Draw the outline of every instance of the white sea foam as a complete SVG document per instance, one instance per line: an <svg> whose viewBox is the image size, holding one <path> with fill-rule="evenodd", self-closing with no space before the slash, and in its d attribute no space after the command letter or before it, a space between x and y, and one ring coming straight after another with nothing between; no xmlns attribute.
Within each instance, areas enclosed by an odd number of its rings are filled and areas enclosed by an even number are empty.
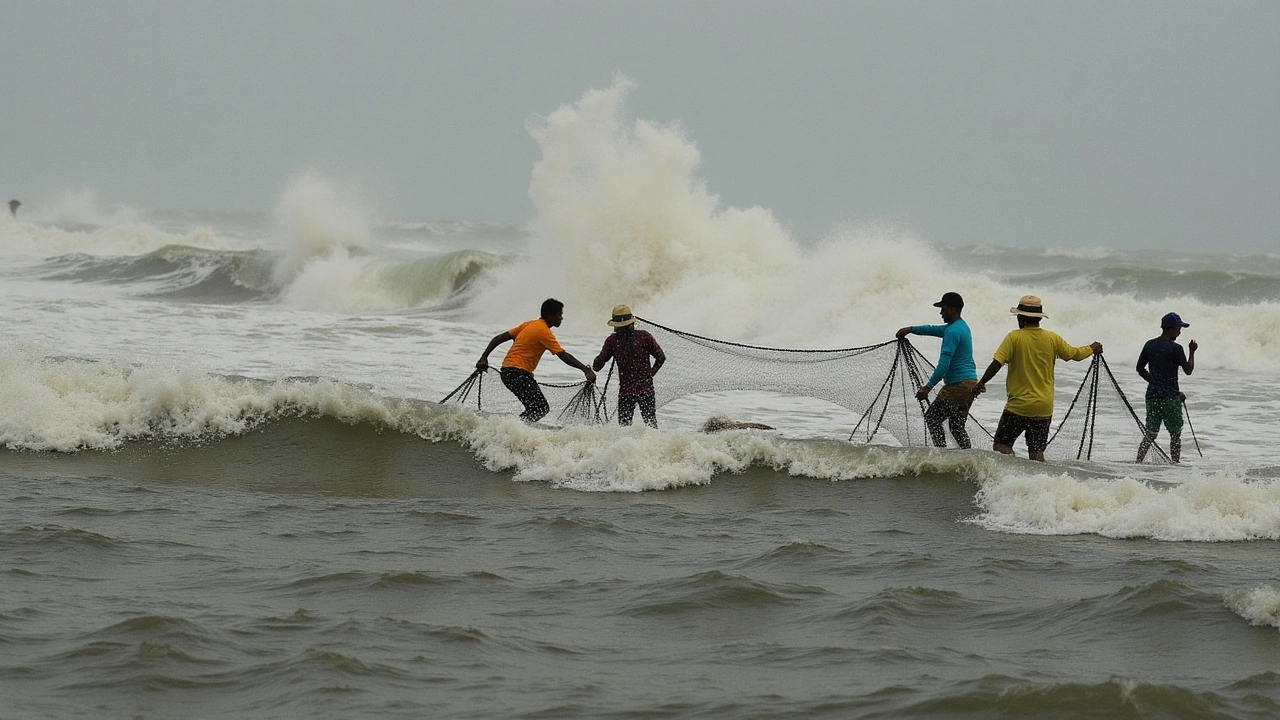
<svg viewBox="0 0 1280 720"><path fill-rule="evenodd" d="M1280 589L1267 585L1261 585L1254 588L1230 591L1225 594L1224 601L1226 607L1256 626L1268 626L1280 628Z"/></svg>
<svg viewBox="0 0 1280 720"><path fill-rule="evenodd" d="M1092 534L1118 538L1142 537L1170 541L1225 541L1280 538L1280 481L1248 481L1235 470L1220 470L1207 475L1194 474L1178 485L1158 487L1131 478L1113 479L1076 478L1066 474L1010 474L984 482L976 498L982 512L972 521L988 529L1011 533L1051 535Z"/></svg>
<svg viewBox="0 0 1280 720"><path fill-rule="evenodd" d="M217 250L232 249L227 241L209 229L195 229L182 233L166 232L144 222L136 222L67 228L54 225L42 225L22 219L14 219L5 214L0 219L0 255L12 257L20 256L41 258L77 253L102 256L131 256L145 254L170 245L182 245Z"/></svg>

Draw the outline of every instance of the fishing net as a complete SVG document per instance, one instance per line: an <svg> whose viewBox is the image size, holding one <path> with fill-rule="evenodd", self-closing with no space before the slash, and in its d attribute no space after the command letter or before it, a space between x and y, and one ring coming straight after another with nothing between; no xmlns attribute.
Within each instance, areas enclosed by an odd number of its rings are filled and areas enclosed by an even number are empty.
<svg viewBox="0 0 1280 720"><path fill-rule="evenodd" d="M748 392L825 400L848 411L831 413L851 442L906 446L930 446L932 442L924 418L930 402L916 400L914 392L928 380L935 366L905 338L864 346L825 350L764 347L708 338L637 317L637 326L651 333L668 358L655 380L655 400L658 407L691 395ZM1101 355L1096 357L1054 429L1045 457L1060 460L1133 461L1144 432L1135 412ZM553 410L546 418L560 424L595 424L612 422L617 400L617 380L613 364L598 379L599 387L583 382L569 384L539 383ZM485 373L478 370L441 402L474 404L478 411L519 413L523 407L493 374L489 386L484 385ZM990 407L992 431L970 414L967 426L973 447L990 448L993 430L1003 405L979 401L983 413ZM1170 459L1157 445L1146 456L1149 463L1170 463ZM958 447L945 423L944 434L948 447Z"/></svg>
<svg viewBox="0 0 1280 720"><path fill-rule="evenodd" d="M1143 424L1102 355L1095 354L1065 413L1059 412L1045 455L1046 459L1063 460L1089 460L1107 462L1132 462L1136 460L1138 447L1145 434ZM1153 446L1144 459L1144 464L1173 464L1169 456L1158 444Z"/></svg>
<svg viewBox="0 0 1280 720"><path fill-rule="evenodd" d="M603 424L611 419L605 414L606 401L596 385L585 381L574 383L538 383L551 408L543 422L553 419L557 425L578 425ZM477 369L442 400L440 404L454 404L474 408L478 411L505 414L518 414L524 410L523 406L502 383L497 372Z"/></svg>
<svg viewBox="0 0 1280 720"><path fill-rule="evenodd" d="M842 427L851 441L903 446L931 444L923 416L928 404L914 398L916 390L927 380L934 367L905 338L866 346L824 350L774 348L717 340L677 330L640 318L644 330L652 333L668 358L655 382L655 394L658 407L691 394L740 391L763 392L824 400L849 410ZM955 447L955 440L947 433L948 445Z"/></svg>

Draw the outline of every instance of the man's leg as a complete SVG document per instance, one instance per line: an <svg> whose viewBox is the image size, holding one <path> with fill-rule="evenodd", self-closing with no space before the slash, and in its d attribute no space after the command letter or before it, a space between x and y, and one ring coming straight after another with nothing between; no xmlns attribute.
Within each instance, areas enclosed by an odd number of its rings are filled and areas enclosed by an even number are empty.
<svg viewBox="0 0 1280 720"><path fill-rule="evenodd" d="M1026 418L1025 433L1029 459L1040 462L1045 462L1044 453L1048 444L1050 430L1052 422L1052 418Z"/></svg>
<svg viewBox="0 0 1280 720"><path fill-rule="evenodd" d="M1160 405L1152 398L1145 398L1146 410L1145 435L1139 446L1136 462L1141 463L1157 437L1161 423Z"/></svg>
<svg viewBox="0 0 1280 720"><path fill-rule="evenodd" d="M1143 462L1147 453L1153 444L1156 438L1155 434L1145 433L1138 449L1136 462L1141 463Z"/></svg>
<svg viewBox="0 0 1280 720"><path fill-rule="evenodd" d="M549 412L550 407L536 380L532 374L514 368L505 368L499 373L504 384L524 406L524 411L520 415L521 419L529 423L533 423L545 416Z"/></svg>
<svg viewBox="0 0 1280 720"><path fill-rule="evenodd" d="M1005 410L1001 416L994 437L993 450L1001 453L1010 455L1014 454L1013 444L1022 431L1018 416Z"/></svg>
<svg viewBox="0 0 1280 720"><path fill-rule="evenodd" d="M656 400L654 392L637 398L642 417L645 423L655 429L657 428L656 411Z"/></svg>
<svg viewBox="0 0 1280 720"><path fill-rule="evenodd" d="M968 449L972 446L966 427L968 415L973 399L972 389L976 384L976 380L965 380L957 383L945 385L938 393L938 401L945 401L948 405L943 407L947 413L948 425L957 446L963 449Z"/></svg>
<svg viewBox="0 0 1280 720"><path fill-rule="evenodd" d="M633 421L634 410L637 402L637 398L631 397L619 396L618 401L618 423L622 426L630 426Z"/></svg>
<svg viewBox="0 0 1280 720"><path fill-rule="evenodd" d="M949 427L958 447L962 449L971 449L971 444L970 438L967 432L966 425L968 414L967 410L952 403L951 413L949 419Z"/></svg>
<svg viewBox="0 0 1280 720"><path fill-rule="evenodd" d="M924 415L925 424L934 447L946 448L946 440L943 428L943 423L951 414L950 409L954 405L939 396L930 405Z"/></svg>
<svg viewBox="0 0 1280 720"><path fill-rule="evenodd" d="M1171 398L1166 402L1165 425L1170 433L1170 452L1171 460L1175 463L1180 463L1182 445L1181 440L1181 432L1184 422L1181 402L1180 398Z"/></svg>

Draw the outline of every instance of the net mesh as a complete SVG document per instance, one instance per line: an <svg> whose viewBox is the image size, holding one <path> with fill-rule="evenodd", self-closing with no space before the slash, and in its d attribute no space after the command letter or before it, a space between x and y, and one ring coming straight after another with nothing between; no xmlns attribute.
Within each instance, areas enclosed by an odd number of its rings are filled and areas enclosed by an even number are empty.
<svg viewBox="0 0 1280 720"><path fill-rule="evenodd" d="M917 401L915 392L930 376L935 366L905 338L865 346L826 350L775 348L723 341L678 330L638 317L636 326L652 334L668 358L655 380L655 399L658 407L687 396L708 393L761 392L823 400L850 411L843 420L850 442L908 446L932 445L924 417L930 401ZM1144 432L1133 408L1101 356L1095 356L1081 384L1052 429L1046 459L1067 460L1133 461ZM617 400L617 380L613 364L606 373L601 373L598 386L586 383L539 383L553 410L546 418L562 425L612 423ZM471 405L482 412L520 413L522 406L494 374L477 370L441 402ZM970 414L967 426L973 447L989 447L1001 406L986 402L994 417L985 425ZM1169 463L1169 457L1156 445L1146 457L1147 463ZM949 448L958 446L944 423L944 434Z"/></svg>
<svg viewBox="0 0 1280 720"><path fill-rule="evenodd" d="M1092 360L1065 413L1059 412L1045 453L1046 459L1063 460L1088 460L1108 462L1131 462L1136 460L1138 447L1145 434L1143 424L1102 355L1093 355ZM1171 457L1158 445L1153 445L1144 460L1144 464L1172 464Z"/></svg>

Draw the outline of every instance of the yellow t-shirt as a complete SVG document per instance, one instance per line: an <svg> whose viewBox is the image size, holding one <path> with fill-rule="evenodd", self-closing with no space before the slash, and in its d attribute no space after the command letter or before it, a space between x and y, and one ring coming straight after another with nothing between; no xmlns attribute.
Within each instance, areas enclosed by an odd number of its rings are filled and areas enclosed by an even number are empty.
<svg viewBox="0 0 1280 720"><path fill-rule="evenodd" d="M564 351L544 319L540 318L522 323L508 331L514 339L502 363L502 367L512 367L524 370L530 373L534 372L544 352L548 350L557 355Z"/></svg>
<svg viewBox="0 0 1280 720"><path fill-rule="evenodd" d="M1082 360L1092 355L1092 349L1088 346L1077 347L1069 345L1056 333L1038 327L1028 326L1008 333L994 354L993 359L1008 366L1006 385L1008 397L1005 410L1026 417L1049 417L1053 415L1054 395L1054 372L1056 359L1071 360Z"/></svg>

